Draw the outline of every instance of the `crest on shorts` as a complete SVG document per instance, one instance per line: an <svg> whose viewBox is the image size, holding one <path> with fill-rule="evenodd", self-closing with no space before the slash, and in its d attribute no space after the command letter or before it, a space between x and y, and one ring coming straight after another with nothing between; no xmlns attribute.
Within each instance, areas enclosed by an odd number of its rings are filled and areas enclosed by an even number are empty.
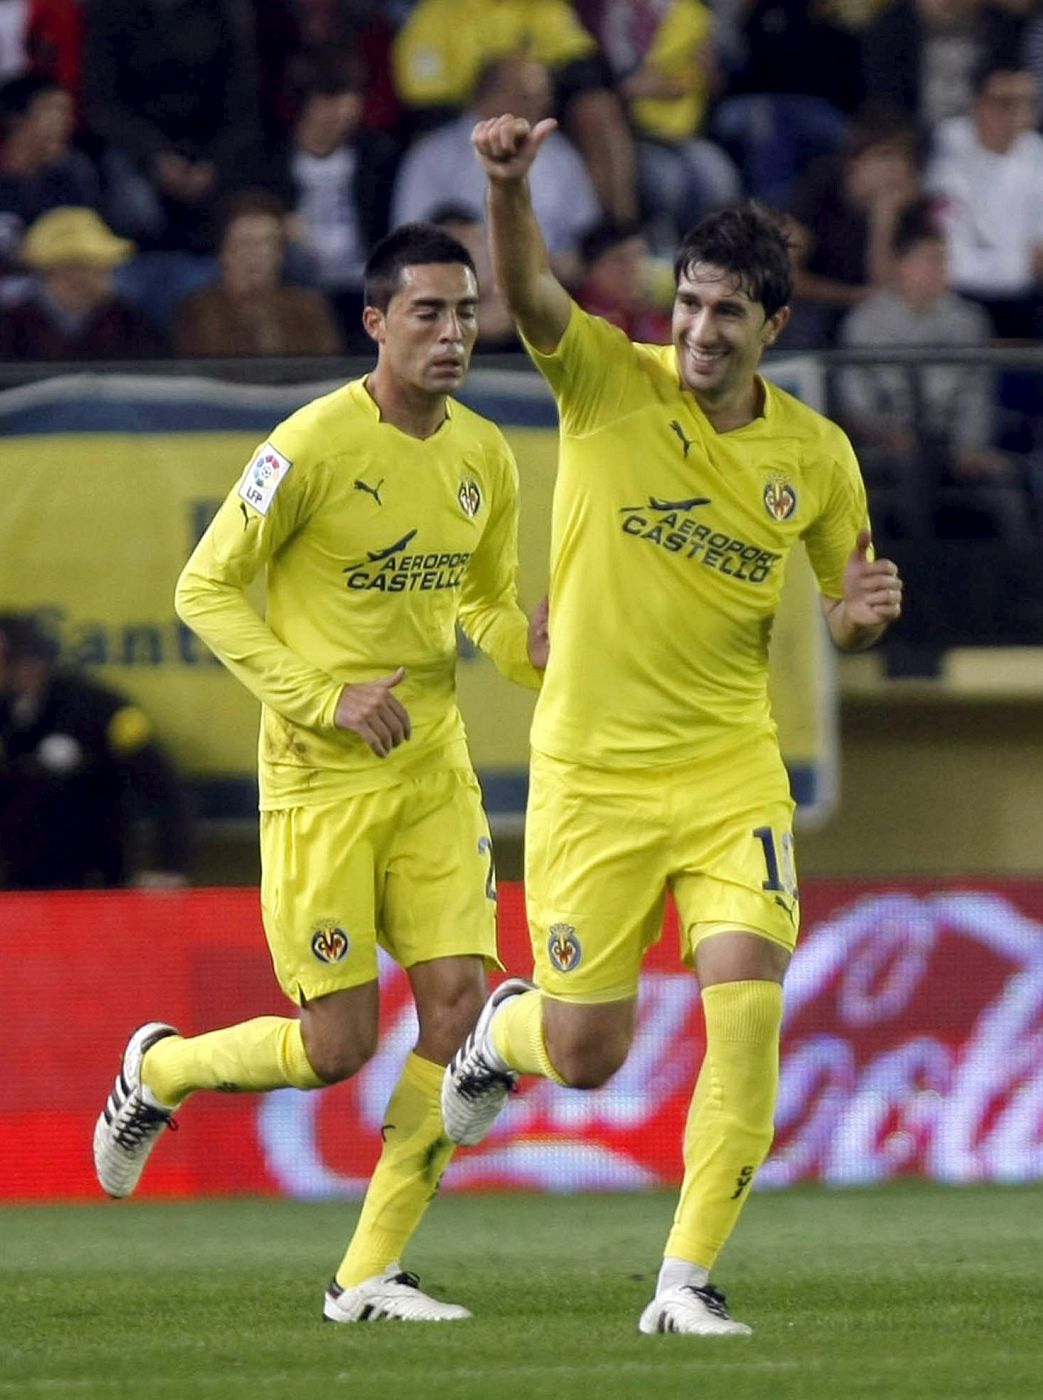
<svg viewBox="0 0 1043 1400"><path fill-rule="evenodd" d="M340 962L346 957L350 944L347 934L336 924L331 921L319 926L313 934L311 941L312 952L319 961L330 964Z"/></svg>
<svg viewBox="0 0 1043 1400"><path fill-rule="evenodd" d="M552 964L559 971L565 973L570 972L580 963L582 955L581 945L573 926L564 922L553 924L550 928L550 934L548 942L548 953Z"/></svg>
<svg viewBox="0 0 1043 1400"><path fill-rule="evenodd" d="M467 517L473 519L479 512L482 500L479 486L473 479L467 478L461 482L458 492L458 499L461 507Z"/></svg>
<svg viewBox="0 0 1043 1400"><path fill-rule="evenodd" d="M781 477L774 477L765 484L762 498L768 514L775 520L781 522L789 519L795 512L798 501L797 492L790 482Z"/></svg>

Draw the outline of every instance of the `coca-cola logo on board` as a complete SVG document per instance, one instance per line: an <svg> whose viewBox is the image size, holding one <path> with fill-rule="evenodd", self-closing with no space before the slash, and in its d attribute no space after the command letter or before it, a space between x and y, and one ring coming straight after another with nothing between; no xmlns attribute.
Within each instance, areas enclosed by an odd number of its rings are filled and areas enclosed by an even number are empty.
<svg viewBox="0 0 1043 1400"><path fill-rule="evenodd" d="M943 1180L1023 1180L1043 1176L1043 926L995 892L955 890L874 893L846 901L806 930L787 978L781 1082L773 1153L756 1178L758 1187L782 1187L805 1179L854 1185L912 1173ZM677 1184L680 1177L680 1138L705 1039L697 988L690 972L652 969L643 975L634 1045L625 1065L606 1088L582 1093L526 1078L481 1148L456 1156L443 1189L504 1185L565 1191ZM377 1055L353 1082L319 1095L286 1090L258 1100L258 1131L267 1168L288 1194L314 1198L362 1193L377 1149L382 1112L416 1032L406 977L387 960L382 967L382 1000L394 1011Z"/></svg>

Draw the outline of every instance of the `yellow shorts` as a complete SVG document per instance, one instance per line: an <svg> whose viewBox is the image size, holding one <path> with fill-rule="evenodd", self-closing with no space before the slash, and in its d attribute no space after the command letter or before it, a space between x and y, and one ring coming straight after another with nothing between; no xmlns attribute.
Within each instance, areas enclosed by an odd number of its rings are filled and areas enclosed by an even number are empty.
<svg viewBox="0 0 1043 1400"><path fill-rule="evenodd" d="M477 781L469 769L429 773L378 791L346 796L337 803L261 812L262 915L276 976L285 994L297 1004L376 979L378 942L404 968L436 958L478 954L492 967L500 967L496 950L496 899L491 840Z"/></svg>
<svg viewBox="0 0 1043 1400"><path fill-rule="evenodd" d="M635 996L644 952L660 937L666 891L672 891L679 914L682 960L691 964L699 938L727 928L757 932L792 951L799 925L792 833L793 803L785 770L774 742L767 739L736 747L710 761L624 772L585 768L533 753L526 832L526 901L538 985L552 996L583 1002L600 1002Z"/></svg>

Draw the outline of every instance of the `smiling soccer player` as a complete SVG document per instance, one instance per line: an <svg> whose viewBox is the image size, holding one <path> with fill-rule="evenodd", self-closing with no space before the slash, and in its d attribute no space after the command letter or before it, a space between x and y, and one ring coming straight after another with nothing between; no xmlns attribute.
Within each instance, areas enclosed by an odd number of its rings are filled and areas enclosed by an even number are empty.
<svg viewBox="0 0 1043 1400"><path fill-rule="evenodd" d="M449 1134L463 1143L480 1141L519 1074L537 1074L580 1089L600 1086L621 1066L631 1045L642 955L659 934L667 889L679 906L683 960L694 967L702 992L708 1042L684 1138L685 1177L655 1296L638 1321L642 1333L745 1334L709 1278L770 1146L777 1086L783 979L799 930L791 797L767 697L768 644L788 554L802 541L816 573L830 633L843 650L870 646L901 611L901 584L893 562L872 559L866 499L854 454L839 428L758 375L760 358L785 328L792 280L786 241L768 212L750 204L712 214L689 232L679 249L671 346L643 345L576 306L552 274L530 201L526 175L553 126L504 116L479 123L471 139L488 179L489 225L495 272L534 362L556 395L561 425L559 476L555 493L550 603L555 642L534 720L526 854L526 895L538 988L497 990L445 1077L442 1108Z"/></svg>

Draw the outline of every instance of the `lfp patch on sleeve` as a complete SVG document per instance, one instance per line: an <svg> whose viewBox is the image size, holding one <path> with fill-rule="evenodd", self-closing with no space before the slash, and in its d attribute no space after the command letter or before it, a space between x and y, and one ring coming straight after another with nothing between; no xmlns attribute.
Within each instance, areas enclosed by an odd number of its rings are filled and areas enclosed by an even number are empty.
<svg viewBox="0 0 1043 1400"><path fill-rule="evenodd" d="M238 495L260 514L266 515L277 491L292 466L292 462L278 451L270 442L266 442L260 449L246 470L240 485Z"/></svg>

